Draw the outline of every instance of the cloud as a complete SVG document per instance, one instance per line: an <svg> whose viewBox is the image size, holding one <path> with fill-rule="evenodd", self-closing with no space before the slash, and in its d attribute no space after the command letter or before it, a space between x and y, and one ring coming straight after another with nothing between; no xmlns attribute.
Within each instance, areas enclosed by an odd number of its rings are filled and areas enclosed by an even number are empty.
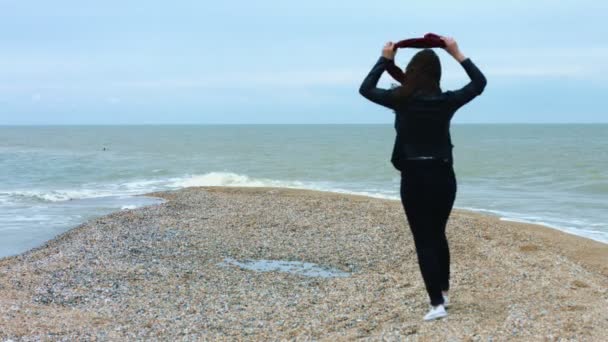
<svg viewBox="0 0 608 342"><path fill-rule="evenodd" d="M572 78L581 77L592 76L592 73L583 66L570 65L560 66L553 66L536 65L532 66L497 66L484 69L484 73L489 76L500 77L528 77L532 78L555 77L574 77Z"/></svg>
<svg viewBox="0 0 608 342"><path fill-rule="evenodd" d="M160 61L144 66L132 72L117 72L125 67L117 63L114 71L111 63L92 64L85 56L74 55L69 57L59 54L45 57L44 62L34 63L34 57L27 54L23 56L14 55L0 63L0 91L17 93L33 93L49 91L68 91L83 95L89 92L123 90L144 91L183 89L210 89L220 91L232 89L279 88L290 88L357 87L366 75L373 60L362 64L359 58L346 58L351 63L356 60L357 65L344 65L342 59L312 66L300 62L301 69L288 69L284 66L259 65L238 71L239 65L232 66L227 73L195 65L184 65L182 69L159 73ZM608 82L608 46L587 46L583 47L542 47L507 49L478 49L469 55L488 77L505 80L520 78L543 80L563 78L601 82ZM444 69L443 80L449 84L459 84L469 81L460 65L442 56ZM388 87L393 81L385 73L380 82L381 87ZM398 55L398 65L406 61L400 61Z"/></svg>

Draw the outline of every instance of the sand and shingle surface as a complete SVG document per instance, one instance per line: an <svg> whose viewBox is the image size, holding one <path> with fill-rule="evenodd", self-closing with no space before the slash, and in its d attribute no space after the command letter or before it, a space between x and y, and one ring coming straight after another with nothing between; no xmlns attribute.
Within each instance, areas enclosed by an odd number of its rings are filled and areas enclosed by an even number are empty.
<svg viewBox="0 0 608 342"><path fill-rule="evenodd" d="M202 187L153 194L168 200L161 205L123 211L90 221L25 254L0 260L0 340L33 340L320 340L505 341L554 341L563 340L604 341L608 333L608 245L542 227L509 222L464 211L454 211L447 228L452 263L449 317L428 323L421 320L430 305L418 267L413 241L400 202L359 196L291 189ZM308 262L350 273L343 277L314 277L285 272L258 272L225 262L229 260L275 260Z"/></svg>

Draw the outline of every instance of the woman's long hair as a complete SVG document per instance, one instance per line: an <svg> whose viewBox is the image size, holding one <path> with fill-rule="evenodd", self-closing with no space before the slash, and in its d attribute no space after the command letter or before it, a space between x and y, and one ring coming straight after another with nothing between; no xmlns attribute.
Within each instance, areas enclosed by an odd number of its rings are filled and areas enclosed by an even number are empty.
<svg viewBox="0 0 608 342"><path fill-rule="evenodd" d="M441 73L441 66L439 58L433 50L428 48L420 51L414 55L408 64L405 70L404 79L401 86L396 87L395 94L399 99L408 99L415 95L436 95L441 93L440 83Z"/></svg>

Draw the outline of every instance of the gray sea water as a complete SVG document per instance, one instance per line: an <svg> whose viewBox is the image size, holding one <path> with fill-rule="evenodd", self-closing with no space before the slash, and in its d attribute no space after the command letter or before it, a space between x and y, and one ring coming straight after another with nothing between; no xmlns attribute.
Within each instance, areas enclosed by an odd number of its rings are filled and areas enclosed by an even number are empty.
<svg viewBox="0 0 608 342"><path fill-rule="evenodd" d="M399 199L399 174L389 163L394 136L392 125L204 125L198 126L76 126L0 127L0 257L21 253L93 217L116 211L156 203L155 199L133 196L153 191L204 185L292 187L362 194L377 197ZM452 131L458 189L456 207L500 216L504 219L544 224L571 233L608 243L608 124L579 125L571 124L547 125L452 125Z"/></svg>

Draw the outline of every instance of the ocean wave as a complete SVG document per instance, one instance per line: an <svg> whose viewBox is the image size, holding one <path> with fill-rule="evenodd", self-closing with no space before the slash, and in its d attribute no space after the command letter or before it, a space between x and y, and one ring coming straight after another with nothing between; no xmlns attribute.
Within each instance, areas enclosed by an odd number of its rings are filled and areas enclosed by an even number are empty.
<svg viewBox="0 0 608 342"><path fill-rule="evenodd" d="M349 189L341 184L334 182L291 180L282 180L252 177L248 175L231 172L224 172L216 171L202 174L187 175L180 177L130 180L117 183L89 183L78 189L28 190L0 191L0 205L10 205L16 200L21 203L23 199L47 202L57 202L70 200L94 198L117 196L129 196L143 194L156 191L172 190L190 187L209 186L244 187L270 187L304 189L358 195L382 199L399 200L397 189L392 189L365 188L364 183L362 189ZM506 220L545 225L556 229L608 243L608 234L595 230L588 230L583 227L595 227L602 228L604 224L593 222L586 222L588 220L541 217L528 214L471 207L457 207L462 209L491 214ZM126 205L120 209L132 209Z"/></svg>
<svg viewBox="0 0 608 342"><path fill-rule="evenodd" d="M322 182L289 180L279 180L264 178L256 178L245 175L229 172L211 172L200 175L196 175L174 179L170 185L171 187L180 188L204 186L251 187L271 187L301 189L342 193L387 199L398 199L397 197L386 192L376 192L352 190L342 188L338 184L330 182Z"/></svg>
<svg viewBox="0 0 608 342"><path fill-rule="evenodd" d="M145 179L143 180L131 181L119 183L92 183L84 184L82 188L74 189L43 189L21 190L10 190L0 191L0 204L10 204L15 199L19 200L26 199L43 202L60 202L72 200L97 198L119 196L128 196L137 195L169 188L173 180L167 179Z"/></svg>
<svg viewBox="0 0 608 342"><path fill-rule="evenodd" d="M93 185L89 188L83 189L69 189L47 190L22 190L6 191L0 192L1 204L9 204L23 200L32 200L38 202L60 202L73 200L97 198L120 196L127 196L139 194L155 190L153 187L148 187L125 184L120 184L119 186L105 185Z"/></svg>
<svg viewBox="0 0 608 342"><path fill-rule="evenodd" d="M196 175L180 178L174 178L170 186L180 188L202 186L221 186L264 187L306 187L305 183L300 181L286 181L263 178L253 178L246 175L228 172L210 172L202 175Z"/></svg>
<svg viewBox="0 0 608 342"><path fill-rule="evenodd" d="M45 202L58 202L76 199L112 196L112 192L95 189L87 189L83 190L27 190L5 191L1 192L0 195L4 195L5 203L11 202L6 197L28 198Z"/></svg>
<svg viewBox="0 0 608 342"><path fill-rule="evenodd" d="M346 189L333 182L282 180L251 177L247 175L230 172L210 172L202 174L188 175L181 177L136 180L117 183L87 183L81 189L27 190L0 191L0 199L6 203L10 202L10 198L26 198L46 202L57 202L70 200L116 196L127 196L143 194L150 192L179 189L188 187L211 186L244 187L270 187L304 189L352 194L379 198L398 199L388 191L371 191Z"/></svg>

